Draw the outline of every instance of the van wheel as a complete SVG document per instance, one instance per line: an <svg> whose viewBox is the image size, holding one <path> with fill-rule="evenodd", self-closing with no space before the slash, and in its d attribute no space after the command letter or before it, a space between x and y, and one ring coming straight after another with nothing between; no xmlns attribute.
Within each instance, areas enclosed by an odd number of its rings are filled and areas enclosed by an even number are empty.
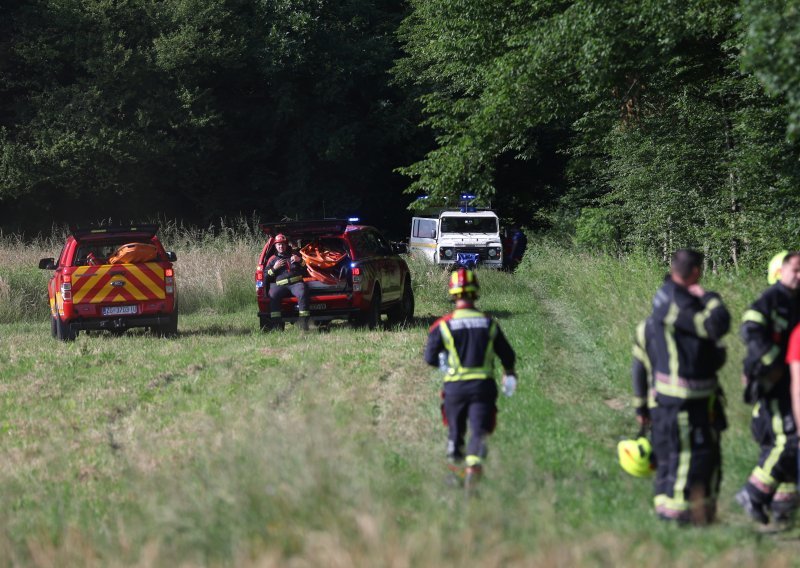
<svg viewBox="0 0 800 568"><path fill-rule="evenodd" d="M76 337L76 333L68 322L64 322L58 317L56 317L56 336L58 340L66 342L74 341Z"/></svg>
<svg viewBox="0 0 800 568"><path fill-rule="evenodd" d="M389 323L393 325L408 325L413 319L415 306L415 302L410 278L406 278L402 297L399 303L391 308L387 313Z"/></svg>

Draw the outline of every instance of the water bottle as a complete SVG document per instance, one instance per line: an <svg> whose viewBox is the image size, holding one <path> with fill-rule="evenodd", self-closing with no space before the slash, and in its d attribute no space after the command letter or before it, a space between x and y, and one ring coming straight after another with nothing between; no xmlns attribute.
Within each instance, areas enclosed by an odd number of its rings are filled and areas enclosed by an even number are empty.
<svg viewBox="0 0 800 568"><path fill-rule="evenodd" d="M438 357L439 364L438 367L441 372L447 374L449 370L448 357L448 353L445 351L440 351Z"/></svg>
<svg viewBox="0 0 800 568"><path fill-rule="evenodd" d="M502 389L503 393L507 398L513 395L516 389L517 383L516 375L510 374L504 376L503 380Z"/></svg>

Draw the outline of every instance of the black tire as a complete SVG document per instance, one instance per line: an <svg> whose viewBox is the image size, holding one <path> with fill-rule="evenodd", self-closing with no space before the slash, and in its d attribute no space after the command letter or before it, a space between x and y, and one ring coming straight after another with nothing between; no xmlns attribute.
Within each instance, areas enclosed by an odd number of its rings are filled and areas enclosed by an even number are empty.
<svg viewBox="0 0 800 568"><path fill-rule="evenodd" d="M69 323L61 321L60 317L56 317L56 336L58 340L66 342L74 341L76 337L76 334Z"/></svg>
<svg viewBox="0 0 800 568"><path fill-rule="evenodd" d="M388 320L391 325L407 325L413 320L415 305L415 301L410 278L406 278L402 296L399 303L391 308L387 313Z"/></svg>
<svg viewBox="0 0 800 568"><path fill-rule="evenodd" d="M277 322L273 322L269 316L259 316L259 327L262 332L277 331L283 331L285 328L285 322L281 321Z"/></svg>
<svg viewBox="0 0 800 568"><path fill-rule="evenodd" d="M382 296L380 288L376 283L369 309L364 316L364 324L370 331L375 329L380 325L381 308Z"/></svg>
<svg viewBox="0 0 800 568"><path fill-rule="evenodd" d="M158 330L160 336L166 338L172 338L177 337L178 333L178 313L173 313L170 317L168 323L161 325Z"/></svg>
<svg viewBox="0 0 800 568"><path fill-rule="evenodd" d="M51 336L54 338L58 337L57 336L57 326L56 317L52 316L51 317Z"/></svg>

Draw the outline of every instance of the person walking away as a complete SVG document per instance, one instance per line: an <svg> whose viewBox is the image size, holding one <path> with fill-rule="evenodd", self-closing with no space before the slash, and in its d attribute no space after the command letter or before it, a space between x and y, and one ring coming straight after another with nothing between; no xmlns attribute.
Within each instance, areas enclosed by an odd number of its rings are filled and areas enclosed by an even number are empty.
<svg viewBox="0 0 800 568"><path fill-rule="evenodd" d="M298 254L293 252L288 239L283 233L275 236L275 244L276 253L269 258L265 266L265 271L267 278L271 283L269 288L271 325L272 330L282 327L281 316L281 302L283 298L292 295L297 298L298 308L298 326L303 330L307 330L310 313L308 305L307 287L303 279L305 272L305 266L302 257Z"/></svg>
<svg viewBox="0 0 800 568"><path fill-rule="evenodd" d="M658 469L654 501L657 515L663 520L702 525L712 522L716 515L716 504L722 472L721 465L720 434L727 427L717 373L725 361L725 351L719 342L730 328L730 315L718 294L704 290L699 283L702 275L703 254L690 249L679 249L672 255L669 273L654 297L651 318L653 323L652 366L657 411L652 416L653 447Z"/></svg>
<svg viewBox="0 0 800 568"><path fill-rule="evenodd" d="M455 310L439 319L430 328L424 355L425 361L432 366L439 366L439 352L446 351L448 368L444 376L443 397L443 419L448 429L447 455L451 472L464 475L464 485L468 492L473 490L483 474L483 462L487 453L486 439L495 430L497 390L494 374L494 355L500 358L504 371L503 382L504 392L510 397L517 383L514 373L515 353L498 324L493 318L477 310L475 306L479 290L478 278L471 269L460 267L453 271L449 283L449 295L455 302ZM469 427L470 439L465 449L466 428Z"/></svg>
<svg viewBox="0 0 800 568"><path fill-rule="evenodd" d="M800 283L800 252L783 252L780 261L779 281L772 283L745 312L742 319L741 334L747 349L743 365L744 402L754 405L751 424L751 431L760 448L758 463L735 498L753 520L766 525L771 518L778 525L786 525L791 522L798 505L797 482L797 453L798 437L790 393L790 376L787 354L790 333L798 322L798 287Z"/></svg>

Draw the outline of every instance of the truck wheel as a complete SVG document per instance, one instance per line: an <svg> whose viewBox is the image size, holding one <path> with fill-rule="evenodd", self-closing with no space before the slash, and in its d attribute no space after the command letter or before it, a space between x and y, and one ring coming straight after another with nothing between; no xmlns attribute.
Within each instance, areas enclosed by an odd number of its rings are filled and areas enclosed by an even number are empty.
<svg viewBox="0 0 800 568"><path fill-rule="evenodd" d="M410 279L407 278L404 286L403 295L399 303L391 308L387 313L390 324L395 325L407 325L412 321L415 307L415 302Z"/></svg>
<svg viewBox="0 0 800 568"><path fill-rule="evenodd" d="M259 324L261 332L278 331L283 331L285 328L285 321L273 322L269 316L259 316Z"/></svg>
<svg viewBox="0 0 800 568"><path fill-rule="evenodd" d="M51 335L53 338L57 337L57 326L56 317L51 316Z"/></svg>
<svg viewBox="0 0 800 568"><path fill-rule="evenodd" d="M178 315L179 314L175 313L170 316L168 323L164 324L159 327L159 336L166 338L175 338L178 334Z"/></svg>
<svg viewBox="0 0 800 568"><path fill-rule="evenodd" d="M380 312L382 297L380 287L376 286L368 312L364 316L364 322L368 329L373 330L380 324L380 320L381 310Z"/></svg>
<svg viewBox="0 0 800 568"><path fill-rule="evenodd" d="M56 316L56 336L58 340L66 342L74 341L76 337L76 333L68 322L63 322L60 318Z"/></svg>

